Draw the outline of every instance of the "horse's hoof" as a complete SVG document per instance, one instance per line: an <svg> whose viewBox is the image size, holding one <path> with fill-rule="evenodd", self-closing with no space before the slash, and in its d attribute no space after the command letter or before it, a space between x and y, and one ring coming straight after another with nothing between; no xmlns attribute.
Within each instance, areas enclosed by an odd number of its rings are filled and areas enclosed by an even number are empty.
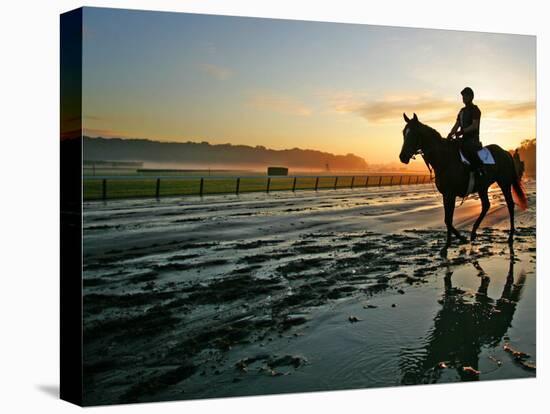
<svg viewBox="0 0 550 414"><path fill-rule="evenodd" d="M477 236L478 235L474 232L472 232L470 236L470 241L473 242L476 240Z"/></svg>
<svg viewBox="0 0 550 414"><path fill-rule="evenodd" d="M447 251L448 247L446 246L444 247L440 250L440 254L442 258L443 257L446 258L447 256Z"/></svg>
<svg viewBox="0 0 550 414"><path fill-rule="evenodd" d="M468 242L467 238L463 236L462 235L459 239L459 243L462 244L467 244Z"/></svg>

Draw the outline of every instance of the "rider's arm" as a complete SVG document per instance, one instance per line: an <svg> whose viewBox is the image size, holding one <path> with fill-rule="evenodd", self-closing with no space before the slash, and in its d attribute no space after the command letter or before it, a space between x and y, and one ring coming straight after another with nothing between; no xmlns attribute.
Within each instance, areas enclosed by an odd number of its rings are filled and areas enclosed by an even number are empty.
<svg viewBox="0 0 550 414"><path fill-rule="evenodd" d="M457 119L449 134L448 133L448 138L455 134L457 131L459 127L459 123L458 119Z"/></svg>

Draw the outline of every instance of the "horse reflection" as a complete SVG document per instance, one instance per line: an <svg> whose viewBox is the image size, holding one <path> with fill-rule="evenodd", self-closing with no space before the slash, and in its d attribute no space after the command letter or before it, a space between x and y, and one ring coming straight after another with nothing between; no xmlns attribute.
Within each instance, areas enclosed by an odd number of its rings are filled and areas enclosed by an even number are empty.
<svg viewBox="0 0 550 414"><path fill-rule="evenodd" d="M514 257L512 249L510 253L508 273L501 296L495 300L486 295L491 280L477 261L472 262L480 278L479 290L473 294L454 287L452 283L452 272L448 267L445 279L444 295L441 301L442 307L434 319L434 326L425 339L426 346L421 352L404 350L401 355L400 368L402 373L401 382L405 384L433 383L438 381L442 373L441 362L450 369L455 369L462 380L477 380L478 376L474 370L478 371L480 354L483 346L495 347L499 344L510 326L526 279L525 273L521 272L514 284ZM469 366L474 369L463 370Z"/></svg>

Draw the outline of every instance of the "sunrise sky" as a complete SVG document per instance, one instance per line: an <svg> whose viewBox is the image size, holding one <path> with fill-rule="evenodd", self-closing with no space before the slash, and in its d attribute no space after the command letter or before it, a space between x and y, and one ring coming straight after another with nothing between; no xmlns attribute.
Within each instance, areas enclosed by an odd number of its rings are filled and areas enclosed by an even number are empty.
<svg viewBox="0 0 550 414"><path fill-rule="evenodd" d="M146 138L164 141L207 141L213 144L228 143L282 149L292 148L313 149L339 154L355 153L370 163L396 163L402 142L403 114L416 112L421 121L431 125L446 137L461 106L460 90L468 85L477 93L475 101L482 111L481 138L484 144L496 143L508 149L517 146L521 140L535 137L535 36L525 36L329 23L106 9L84 8L83 82L84 133L89 136Z"/></svg>

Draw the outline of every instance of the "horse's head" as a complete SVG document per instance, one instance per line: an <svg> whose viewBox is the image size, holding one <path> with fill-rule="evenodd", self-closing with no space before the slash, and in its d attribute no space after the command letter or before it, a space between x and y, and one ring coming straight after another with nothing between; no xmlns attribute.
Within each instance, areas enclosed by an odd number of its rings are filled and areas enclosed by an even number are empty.
<svg viewBox="0 0 550 414"><path fill-rule="evenodd" d="M401 151L399 156L401 163L408 164L410 160L420 149L421 142L420 137L420 132L419 128L421 124L420 123L416 114L413 114L413 118L410 120L404 112L403 116L406 122L406 125L403 131L403 135L404 139Z"/></svg>

